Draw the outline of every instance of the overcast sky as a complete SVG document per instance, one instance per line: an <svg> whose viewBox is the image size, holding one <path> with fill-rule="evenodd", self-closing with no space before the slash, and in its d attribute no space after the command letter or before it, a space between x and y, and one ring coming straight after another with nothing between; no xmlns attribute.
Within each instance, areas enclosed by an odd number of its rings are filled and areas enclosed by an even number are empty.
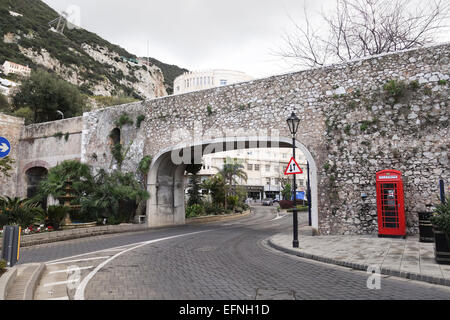
<svg viewBox="0 0 450 320"><path fill-rule="evenodd" d="M297 0L144 0L43 0L58 12L65 10L72 4L81 8L81 26L94 33L138 56L147 56L147 41L149 45L149 55L166 63L173 64L192 70L217 69L229 69L243 71L254 77L261 77L293 70L270 52L282 45L281 36L293 28L289 15L294 19L303 19L303 0ZM330 5L334 5L334 0L305 0L312 12L319 13L321 9L326 10Z"/></svg>

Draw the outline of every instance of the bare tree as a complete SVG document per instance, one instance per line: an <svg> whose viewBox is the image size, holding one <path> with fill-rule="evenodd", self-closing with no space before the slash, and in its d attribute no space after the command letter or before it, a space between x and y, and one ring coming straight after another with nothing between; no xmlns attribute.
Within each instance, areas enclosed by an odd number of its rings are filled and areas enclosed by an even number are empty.
<svg viewBox="0 0 450 320"><path fill-rule="evenodd" d="M291 19L295 27L295 32L291 34L286 33L283 37L285 47L277 51L276 54L292 61L294 65L310 67L322 66L326 64L351 60L357 58L423 46L434 42L438 33L447 29L450 10L450 0L413 1L409 0L336 0L336 9L331 13L321 13L322 21L315 26L311 21L310 15L305 5L304 10L305 19L301 25Z"/></svg>

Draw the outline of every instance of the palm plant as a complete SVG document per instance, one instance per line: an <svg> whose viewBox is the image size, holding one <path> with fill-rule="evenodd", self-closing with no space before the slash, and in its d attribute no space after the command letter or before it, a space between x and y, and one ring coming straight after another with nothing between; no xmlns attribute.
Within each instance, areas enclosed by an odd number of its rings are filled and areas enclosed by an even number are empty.
<svg viewBox="0 0 450 320"><path fill-rule="evenodd" d="M95 177L95 187L92 192L88 194L81 199L82 213L93 216L97 218L105 217L112 218L112 220L129 220L134 214L135 209L130 211L130 206L140 202L149 198L148 192L142 189L139 183L131 173L123 173L119 171L115 171L109 175L103 168Z"/></svg>
<svg viewBox="0 0 450 320"><path fill-rule="evenodd" d="M232 159L228 157L225 161L223 168L219 170L218 175L222 176L226 183L225 186L225 210L227 207L227 197L231 194L231 190L235 190L235 186L238 182L237 178L247 181L248 177L244 169L244 165L236 159Z"/></svg>
<svg viewBox="0 0 450 320"><path fill-rule="evenodd" d="M40 207L38 203L30 199L21 199L17 197L15 198L5 197L7 198L0 198L0 214L3 218L2 217L3 222L10 224L16 224L25 228L30 226L36 222L42 222L45 217L44 211Z"/></svg>
<svg viewBox="0 0 450 320"><path fill-rule="evenodd" d="M214 204L223 204L223 203L225 199L225 182L222 176L218 175L216 175L202 182L201 187L203 189L208 190L211 194L212 200Z"/></svg>
<svg viewBox="0 0 450 320"><path fill-rule="evenodd" d="M90 192L94 183L94 180L89 166L78 161L68 160L49 170L47 177L41 182L36 197L39 200L45 199L50 195L57 199L58 199L66 193L64 189L68 180L71 181L74 194L78 198Z"/></svg>

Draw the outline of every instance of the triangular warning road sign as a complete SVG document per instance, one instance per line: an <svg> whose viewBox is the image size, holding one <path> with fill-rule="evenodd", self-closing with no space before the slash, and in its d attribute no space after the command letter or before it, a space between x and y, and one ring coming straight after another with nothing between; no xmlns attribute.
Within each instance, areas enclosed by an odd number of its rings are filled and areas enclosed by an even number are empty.
<svg viewBox="0 0 450 320"><path fill-rule="evenodd" d="M298 164L294 158L291 158L291 159L288 166L287 167L285 173L285 175L290 175L303 174L303 172L301 168Z"/></svg>

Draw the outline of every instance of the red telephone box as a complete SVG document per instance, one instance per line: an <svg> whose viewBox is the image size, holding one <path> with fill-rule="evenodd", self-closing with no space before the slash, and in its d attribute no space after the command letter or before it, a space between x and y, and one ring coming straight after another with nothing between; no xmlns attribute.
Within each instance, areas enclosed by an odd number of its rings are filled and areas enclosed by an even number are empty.
<svg viewBox="0 0 450 320"><path fill-rule="evenodd" d="M404 195L402 175L400 171L390 170L385 170L377 173L376 179L377 191L378 224L379 226L379 236L387 235L388 236L406 236L406 224L404 204Z"/></svg>

